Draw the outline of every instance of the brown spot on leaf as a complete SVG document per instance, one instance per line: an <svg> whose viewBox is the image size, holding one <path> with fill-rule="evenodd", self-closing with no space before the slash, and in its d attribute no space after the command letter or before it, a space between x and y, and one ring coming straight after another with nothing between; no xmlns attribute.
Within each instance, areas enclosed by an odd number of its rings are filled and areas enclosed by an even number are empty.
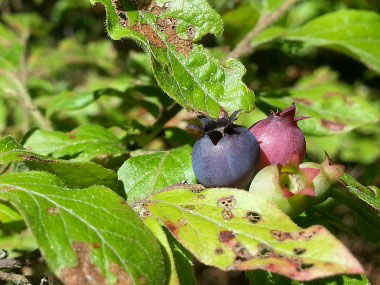
<svg viewBox="0 0 380 285"><path fill-rule="evenodd" d="M309 106L313 105L313 102L307 99L303 98L293 98L294 101L301 104Z"/></svg>
<svg viewBox="0 0 380 285"><path fill-rule="evenodd" d="M354 101L348 96L339 92L326 92L323 97L326 99L327 99L335 97L341 97L345 104L348 105L353 105L354 103Z"/></svg>
<svg viewBox="0 0 380 285"><path fill-rule="evenodd" d="M225 252L224 251L222 248L218 247L219 248L216 248L214 252L215 252L216 255L221 255Z"/></svg>
<svg viewBox="0 0 380 285"><path fill-rule="evenodd" d="M314 237L321 229L323 227L318 226L314 226L310 228L309 229L298 232L284 232L277 230L273 230L270 232L272 236L273 237L279 241L290 240L302 240L307 241Z"/></svg>
<svg viewBox="0 0 380 285"><path fill-rule="evenodd" d="M165 224L165 225L172 234L176 237L178 236L178 229L177 225L176 225L173 223L169 221L167 221L163 223Z"/></svg>
<svg viewBox="0 0 380 285"><path fill-rule="evenodd" d="M100 248L100 244L98 242L94 242L92 245L92 247L96 249Z"/></svg>
<svg viewBox="0 0 380 285"><path fill-rule="evenodd" d="M222 243L226 243L230 241L235 238L235 234L231 231L221 231L219 234L219 239Z"/></svg>
<svg viewBox="0 0 380 285"><path fill-rule="evenodd" d="M230 197L220 198L217 202L217 206L223 208L227 210L231 210L235 205L236 204L236 200L234 196L228 196Z"/></svg>
<svg viewBox="0 0 380 285"><path fill-rule="evenodd" d="M235 258L235 262L243 262L249 259L253 258L249 251L242 243L238 242L231 248L236 256Z"/></svg>
<svg viewBox="0 0 380 285"><path fill-rule="evenodd" d="M226 209L225 208L222 212L222 215L225 220L228 220L233 218L234 216L232 212L233 211L230 211Z"/></svg>
<svg viewBox="0 0 380 285"><path fill-rule="evenodd" d="M185 206L181 206L185 209L191 211L195 209L195 206L193 205L183 205Z"/></svg>
<svg viewBox="0 0 380 285"><path fill-rule="evenodd" d="M144 285L149 283L148 282L148 281L146 277L142 276L141 276L137 278L138 282L138 284Z"/></svg>
<svg viewBox="0 0 380 285"><path fill-rule="evenodd" d="M301 271L306 270L314 266L314 264L310 263L300 263L297 267L296 269L297 271Z"/></svg>
<svg viewBox="0 0 380 285"><path fill-rule="evenodd" d="M189 55L192 49L193 45L192 41L189 39L181 39L177 34L177 29L176 31L177 23L177 19L167 17L169 18L161 18L157 19L156 23L158 27L161 32L166 34L166 39L169 43L174 45L177 51L178 52L183 54L187 56Z"/></svg>
<svg viewBox="0 0 380 285"><path fill-rule="evenodd" d="M300 255L304 253L305 251L306 253L306 249L304 248L294 248L293 251L296 255Z"/></svg>
<svg viewBox="0 0 380 285"><path fill-rule="evenodd" d="M190 25L188 25L187 30L187 34L190 39L193 39L195 36L195 30L194 26Z"/></svg>
<svg viewBox="0 0 380 285"><path fill-rule="evenodd" d="M201 194L197 195L197 198L200 199L204 199L205 197L205 195Z"/></svg>
<svg viewBox="0 0 380 285"><path fill-rule="evenodd" d="M117 282L116 280L116 285L130 285L135 283L133 281L127 272L121 269L119 265L115 263L111 263L109 266L110 271L116 276Z"/></svg>
<svg viewBox="0 0 380 285"><path fill-rule="evenodd" d="M27 154L24 154L20 155L20 158L24 160L24 161L39 162L48 163L55 162L55 160L41 158L33 155Z"/></svg>
<svg viewBox="0 0 380 285"><path fill-rule="evenodd" d="M255 257L260 258L266 258L270 257L274 255L274 250L270 247L264 243L259 243L258 246L258 251L255 256Z"/></svg>
<svg viewBox="0 0 380 285"><path fill-rule="evenodd" d="M254 224L258 223L261 219L261 215L259 213L252 211L248 211L245 216L245 218L249 220L250 222Z"/></svg>
<svg viewBox="0 0 380 285"><path fill-rule="evenodd" d="M328 129L332 131L340 131L344 129L346 125L342 123L336 122L330 120L324 119L322 119L321 122L322 126L323 126Z"/></svg>
<svg viewBox="0 0 380 285"><path fill-rule="evenodd" d="M98 268L92 263L91 258L91 254L90 245L85 243L75 241L77 242L73 242L72 246L77 256L77 264L75 267L71 267L63 269L60 274L60 278L64 284L69 285L79 285L77 284L86 285L105 285L106 283L105 279Z"/></svg>
<svg viewBox="0 0 380 285"><path fill-rule="evenodd" d="M59 209L55 207L51 207L47 208L47 210L48 214L52 215L56 215L59 214Z"/></svg>
<svg viewBox="0 0 380 285"><path fill-rule="evenodd" d="M159 48L164 48L166 47L165 43L161 40L157 34L150 25L146 24L141 24L137 22L133 25L132 30L133 30L138 32L144 35L151 45L153 45Z"/></svg>
<svg viewBox="0 0 380 285"><path fill-rule="evenodd" d="M206 189L203 185L199 184L195 184L191 185L186 185L188 186L187 188L193 193L199 193L205 190Z"/></svg>

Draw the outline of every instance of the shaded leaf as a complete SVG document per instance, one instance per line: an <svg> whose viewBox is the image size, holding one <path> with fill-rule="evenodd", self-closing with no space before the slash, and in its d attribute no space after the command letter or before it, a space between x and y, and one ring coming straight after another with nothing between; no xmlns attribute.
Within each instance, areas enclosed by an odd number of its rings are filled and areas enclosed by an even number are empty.
<svg viewBox="0 0 380 285"><path fill-rule="evenodd" d="M168 284L171 285L175 285L180 284L179 281L178 275L176 269L173 253L172 251L166 235L163 229L160 224L156 219L151 217L147 217L144 221L145 225L151 230L160 243L162 247L166 254L166 267L165 267L167 270L166 275L169 276L169 280Z"/></svg>
<svg viewBox="0 0 380 285"><path fill-rule="evenodd" d="M345 275L341 276L337 276L316 280L309 282L301 282L289 279L285 277L272 273L259 270L255 271L251 271L246 273L249 280L250 284L254 285L258 284L263 285L371 285L365 275L361 275L349 276Z"/></svg>
<svg viewBox="0 0 380 285"><path fill-rule="evenodd" d="M251 44L252 48L254 48L260 45L267 43L280 37L285 34L285 33L287 29L283 27L279 26L274 26L267 29L266 29L255 37Z"/></svg>
<svg viewBox="0 0 380 285"><path fill-rule="evenodd" d="M0 222L4 224L5 223L6 223L23 220L22 219L22 218L18 212L12 207L9 205L5 203L0 203Z"/></svg>
<svg viewBox="0 0 380 285"><path fill-rule="evenodd" d="M377 198L377 194L371 188L363 186L352 177L347 174L344 174L341 179L345 187L343 188L333 188L332 196L340 202L345 204L356 212L360 216L373 226L379 229L380 225L380 202Z"/></svg>
<svg viewBox="0 0 380 285"><path fill-rule="evenodd" d="M48 157L27 151L11 137L9 136L0 139L0 163L19 162L24 162L28 168L34 170L46 171L57 175L68 187L82 188L97 184L98 185L103 185L111 188L116 189L117 185L117 176L115 172L109 169L107 169L93 162L75 162Z"/></svg>
<svg viewBox="0 0 380 285"><path fill-rule="evenodd" d="M283 5L284 0L249 0L250 4L253 6L262 13L268 13L272 12L281 6L282 3Z"/></svg>
<svg viewBox="0 0 380 285"><path fill-rule="evenodd" d="M118 196L108 188L100 186L94 186L84 189L69 189L56 177L50 174L42 172L24 172L4 175L0 177L0 198L11 202L22 214L37 240L40 249L49 266L58 277L66 284L87 284L90 277L97 284L111 284L117 282L121 284L136 283L163 284L165 279L162 254L158 243L151 233L130 207Z"/></svg>
<svg viewBox="0 0 380 285"><path fill-rule="evenodd" d="M224 270L249 270L261 268L287 276L293 279L305 281L337 274L347 273L352 274L364 272L361 265L341 243L323 227L318 225L305 229L300 228L278 209L269 202L242 190L223 188L218 188L202 190L196 185L186 187L180 186L173 190L157 193L140 204L141 208L146 209L152 215L159 218L177 239L182 244L198 259L206 264L218 267Z"/></svg>
<svg viewBox="0 0 380 285"><path fill-rule="evenodd" d="M184 146L167 151L162 151L133 157L127 160L118 171L119 180L123 182L128 201L133 202L140 200L152 194L157 191L174 184L186 181L193 184L196 180L192 167L191 160L191 146Z"/></svg>
<svg viewBox="0 0 380 285"><path fill-rule="evenodd" d="M222 34L223 24L219 15L212 10L206 0L178 0L167 2L163 4L154 1L148 2L117 0L90 0L94 4L100 2L106 7L108 31L112 39L131 38L138 42L150 56L152 62L154 74L161 88L171 97L187 109L205 112L211 116L218 117L221 107L230 112L241 109L248 112L254 108L254 95L241 80L246 68L236 59L229 59L224 66L200 45L193 44L193 42L202 38L205 34L210 33L217 35Z"/></svg>
<svg viewBox="0 0 380 285"><path fill-rule="evenodd" d="M375 71L380 72L380 51L378 47L378 43L380 39L380 15L374 12L359 10L342 10L330 13L319 17L307 23L300 28L289 32L285 37L290 40L303 41L305 46L318 46L330 48L342 52L359 60Z"/></svg>
<svg viewBox="0 0 380 285"><path fill-rule="evenodd" d="M123 146L121 140L115 136L109 131L98 125L83 125L68 133L65 133L56 131L38 130L33 133L27 140L24 145L26 149L30 150L39 154L46 155L50 155L56 158L67 156L72 157L76 157L72 160L88 160L100 155L113 155L115 156L123 154L127 152Z"/></svg>

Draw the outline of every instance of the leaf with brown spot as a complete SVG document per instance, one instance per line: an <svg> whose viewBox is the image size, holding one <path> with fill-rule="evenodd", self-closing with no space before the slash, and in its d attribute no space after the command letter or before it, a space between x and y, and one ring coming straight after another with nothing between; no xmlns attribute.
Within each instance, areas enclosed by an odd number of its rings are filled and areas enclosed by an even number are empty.
<svg viewBox="0 0 380 285"><path fill-rule="evenodd" d="M162 221L174 235L197 259L206 264L218 267L224 270L249 270L261 268L287 276L293 279L305 281L337 274L355 274L363 272L363 268L345 247L330 233L323 226L315 226L305 229L298 227L294 222L271 203L243 190L223 188L209 189L202 191L204 199L198 199L197 194L178 186L177 188L155 194L148 198L145 202L152 215ZM233 214L233 218L225 219L222 214L226 204ZM182 219L189 222L183 226L177 222ZM229 200L234 203L220 203ZM194 206L189 211L189 205Z"/></svg>
<svg viewBox="0 0 380 285"><path fill-rule="evenodd" d="M243 83L242 78L246 70L244 66L236 59L230 59L224 65L200 45L195 43L207 34L221 35L223 28L223 23L220 16L212 9L207 0L173 0L165 2L161 1L90 0L93 4L100 3L105 6L107 15L107 29L112 39L118 40L124 38L130 38L138 42L149 55L152 62L154 76L162 89L171 97L188 110L200 111L217 118L222 107L229 112L240 110L248 112L254 108L254 93Z"/></svg>
<svg viewBox="0 0 380 285"><path fill-rule="evenodd" d="M53 175L45 172L20 172L0 176L0 199L9 201L20 212L36 239L43 256L52 271L67 284L71 285L102 284L136 284L142 280L150 284L164 284L166 277L164 268L164 260L160 246L156 239L129 205L121 203L122 198L108 188L101 186L94 186L82 189L70 189L60 179Z"/></svg>

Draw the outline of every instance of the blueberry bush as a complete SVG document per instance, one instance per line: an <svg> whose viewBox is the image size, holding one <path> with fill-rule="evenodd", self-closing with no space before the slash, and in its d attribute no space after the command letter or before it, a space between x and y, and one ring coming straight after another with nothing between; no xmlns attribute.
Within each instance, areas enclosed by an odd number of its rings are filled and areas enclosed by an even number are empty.
<svg viewBox="0 0 380 285"><path fill-rule="evenodd" d="M355 0L18 0L0 0L0 249L0 284L154 284L234 284L351 285L380 284L380 127L380 5L377 1Z"/></svg>

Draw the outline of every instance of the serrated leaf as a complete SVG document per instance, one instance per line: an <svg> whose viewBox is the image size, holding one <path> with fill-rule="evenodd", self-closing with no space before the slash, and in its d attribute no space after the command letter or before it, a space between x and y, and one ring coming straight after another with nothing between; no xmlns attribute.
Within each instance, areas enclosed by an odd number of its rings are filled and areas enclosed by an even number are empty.
<svg viewBox="0 0 380 285"><path fill-rule="evenodd" d="M247 113L254 108L254 95L241 80L245 72L245 67L235 59L228 60L224 66L201 46L193 43L209 32L218 36L223 30L223 24L218 14L212 10L206 0L176 0L168 2L158 1L149 2L118 0L91 0L92 4L101 3L106 7L108 31L113 40L128 37L138 42L150 56L152 62L154 74L160 86L167 94L186 108L204 112L211 116L218 117L221 107L230 112L241 109Z"/></svg>
<svg viewBox="0 0 380 285"><path fill-rule="evenodd" d="M135 202L141 200L157 191L174 184L186 181L189 183L195 183L196 181L195 175L192 168L191 159L191 147L186 145L182 147L177 148L167 151L154 152L149 154L136 156L129 159L122 165L118 172L119 179L123 182L128 202Z"/></svg>
<svg viewBox="0 0 380 285"><path fill-rule="evenodd" d="M117 176L115 172L102 166L90 161L82 162L75 162L48 157L27 151L11 137L9 136L0 139L0 163L19 162L24 162L29 169L33 170L46 171L56 175L69 187L82 188L88 187L95 184L102 185L115 189L117 188Z"/></svg>
<svg viewBox="0 0 380 285"><path fill-rule="evenodd" d="M333 12L319 17L307 23L300 28L289 32L286 36L287 39L301 41L307 46L318 46L330 48L349 55L359 60L375 71L380 72L380 51L378 47L378 43L380 39L380 15L374 12L361 10L340 10L342 11Z"/></svg>
<svg viewBox="0 0 380 285"><path fill-rule="evenodd" d="M98 125L83 125L68 133L65 133L56 131L38 130L33 133L25 142L24 147L27 149L42 155L50 155L55 158L64 157L64 156L75 157L71 160L78 161L88 160L100 155L111 155L115 156L123 154L127 152L123 146L121 140L115 136L109 131Z"/></svg>
<svg viewBox="0 0 380 285"><path fill-rule="evenodd" d="M304 134L314 136L321 136L334 135L348 132L356 128L364 125L378 122L380 117L380 111L370 102L366 99L359 96L352 96L353 90L349 87L339 82L317 84L307 87L296 87L289 90L288 96L280 97L263 96L259 99L276 108L284 109L296 101L298 116L307 116L312 117L298 123Z"/></svg>
<svg viewBox="0 0 380 285"><path fill-rule="evenodd" d="M306 283L288 279L288 278L272 273L259 270L255 271L251 271L246 273L247 276L250 282L250 284L254 285L258 284L263 285L371 285L365 275L349 276L346 275L320 279L309 282Z"/></svg>
<svg viewBox="0 0 380 285"><path fill-rule="evenodd" d="M0 177L0 199L9 201L19 210L27 222L37 240L39 248L52 271L66 284L88 284L89 280L93 280L94 284L140 284L144 283L155 284L163 284L165 280L165 273L163 267L163 259L160 247L157 241L130 207L118 196L108 188L100 186L94 186L84 189L69 189L56 177L50 174L42 172L24 172L4 175Z"/></svg>
<svg viewBox="0 0 380 285"><path fill-rule="evenodd" d="M145 209L152 215L160 219L176 238L182 244L199 260L205 264L215 266L224 270L249 270L261 268L284 275L296 280L305 281L337 274L355 274L362 273L363 269L359 263L339 241L323 227L318 225L305 229L300 228L277 208L269 202L242 190L223 188L201 190L195 185L186 187L180 186L173 190L158 193L145 200L140 206Z"/></svg>

